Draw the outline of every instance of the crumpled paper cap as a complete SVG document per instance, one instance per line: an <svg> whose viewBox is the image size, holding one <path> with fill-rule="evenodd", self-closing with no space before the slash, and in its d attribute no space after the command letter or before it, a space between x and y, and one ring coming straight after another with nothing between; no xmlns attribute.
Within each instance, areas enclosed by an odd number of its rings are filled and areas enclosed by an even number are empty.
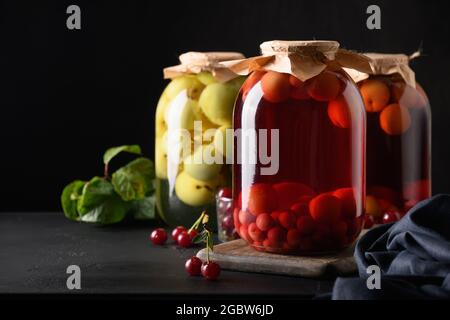
<svg viewBox="0 0 450 320"><path fill-rule="evenodd" d="M170 79L187 74L197 74L204 71L210 72L219 82L225 82L239 76L231 71L222 63L226 61L241 59L245 58L244 55L238 52L187 52L179 56L180 63L182 64L166 68L163 71L165 79Z"/></svg>
<svg viewBox="0 0 450 320"><path fill-rule="evenodd" d="M365 71L369 71L367 62L368 58L351 51L339 49L339 43L335 41L316 40L310 41L294 41L274 40L265 42L260 45L262 55L260 56L234 61L230 61L225 63L232 71L240 75L247 75L255 70L262 69L291 74L295 76L300 80L305 81L319 74L333 61L342 67L350 67Z"/></svg>
<svg viewBox="0 0 450 320"><path fill-rule="evenodd" d="M352 78L355 82L359 82L365 80L371 75L388 75L399 74L406 83L412 87L416 87L415 78L415 73L409 66L409 61L420 56L420 52L418 51L409 56L404 54L373 53L364 53L362 54L368 58L368 63L370 70L366 72L362 72L354 69L344 69Z"/></svg>

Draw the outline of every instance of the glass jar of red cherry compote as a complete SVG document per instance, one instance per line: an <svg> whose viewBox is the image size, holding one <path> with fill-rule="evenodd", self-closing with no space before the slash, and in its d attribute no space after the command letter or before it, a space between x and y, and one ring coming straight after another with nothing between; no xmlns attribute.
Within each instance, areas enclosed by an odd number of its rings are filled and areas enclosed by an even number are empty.
<svg viewBox="0 0 450 320"><path fill-rule="evenodd" d="M261 44L263 56L252 59L258 63L249 63L251 74L241 88L234 108L234 156L233 175L234 219L236 229L241 237L257 250L285 254L314 254L338 251L352 244L362 229L365 200L365 116L363 103L357 87L334 58L339 46L335 41L273 41Z"/></svg>
<svg viewBox="0 0 450 320"><path fill-rule="evenodd" d="M415 80L414 73L408 66L409 60L408 56L400 54L367 54L375 68L374 74L369 74L367 79L357 82L364 101L367 114L367 214L371 216L375 223L390 222L397 220L418 202L431 196L431 112L428 99L423 89ZM392 73L394 67L399 71L391 74L384 74L390 69Z"/></svg>

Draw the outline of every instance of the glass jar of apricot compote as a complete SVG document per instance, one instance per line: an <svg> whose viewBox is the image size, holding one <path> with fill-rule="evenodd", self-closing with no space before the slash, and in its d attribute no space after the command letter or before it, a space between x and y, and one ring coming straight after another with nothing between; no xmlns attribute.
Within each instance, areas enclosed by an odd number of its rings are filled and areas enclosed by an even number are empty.
<svg viewBox="0 0 450 320"><path fill-rule="evenodd" d="M367 214L375 223L394 222L399 219L412 207L420 201L431 196L431 110L427 96L421 86L416 82L414 73L409 67L409 56L401 54L366 54L371 60L373 72L362 77L357 74L354 78L357 83L365 104L367 115ZM353 76L353 72L349 70L349 74Z"/></svg>

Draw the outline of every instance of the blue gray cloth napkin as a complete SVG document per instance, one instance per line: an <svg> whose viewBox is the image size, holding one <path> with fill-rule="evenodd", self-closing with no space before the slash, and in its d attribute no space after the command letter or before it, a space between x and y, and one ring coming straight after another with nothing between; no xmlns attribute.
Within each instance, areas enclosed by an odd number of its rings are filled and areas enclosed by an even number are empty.
<svg viewBox="0 0 450 320"><path fill-rule="evenodd" d="M359 278L338 278L335 283L331 299L450 299L450 195L437 195L429 199L421 202L413 208L396 224L383 225L370 230L357 243L354 254L359 272ZM381 289L368 289L367 280L372 274L367 273L367 268L372 265L378 266L381 272Z"/></svg>

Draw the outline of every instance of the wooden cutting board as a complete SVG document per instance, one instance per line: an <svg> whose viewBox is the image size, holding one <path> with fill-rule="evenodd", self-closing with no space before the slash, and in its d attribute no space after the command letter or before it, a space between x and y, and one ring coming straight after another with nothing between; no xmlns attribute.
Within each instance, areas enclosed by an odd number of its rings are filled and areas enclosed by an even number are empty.
<svg viewBox="0 0 450 320"><path fill-rule="evenodd" d="M351 274L356 272L357 268L353 256L354 246L351 247L339 253L321 256L292 256L261 252L252 249L243 239L239 239L214 246L214 252L210 254L210 258L220 264L223 269L248 272L264 273L306 277L314 278L323 277L332 277ZM202 249L196 255L201 259L206 261L206 249Z"/></svg>

